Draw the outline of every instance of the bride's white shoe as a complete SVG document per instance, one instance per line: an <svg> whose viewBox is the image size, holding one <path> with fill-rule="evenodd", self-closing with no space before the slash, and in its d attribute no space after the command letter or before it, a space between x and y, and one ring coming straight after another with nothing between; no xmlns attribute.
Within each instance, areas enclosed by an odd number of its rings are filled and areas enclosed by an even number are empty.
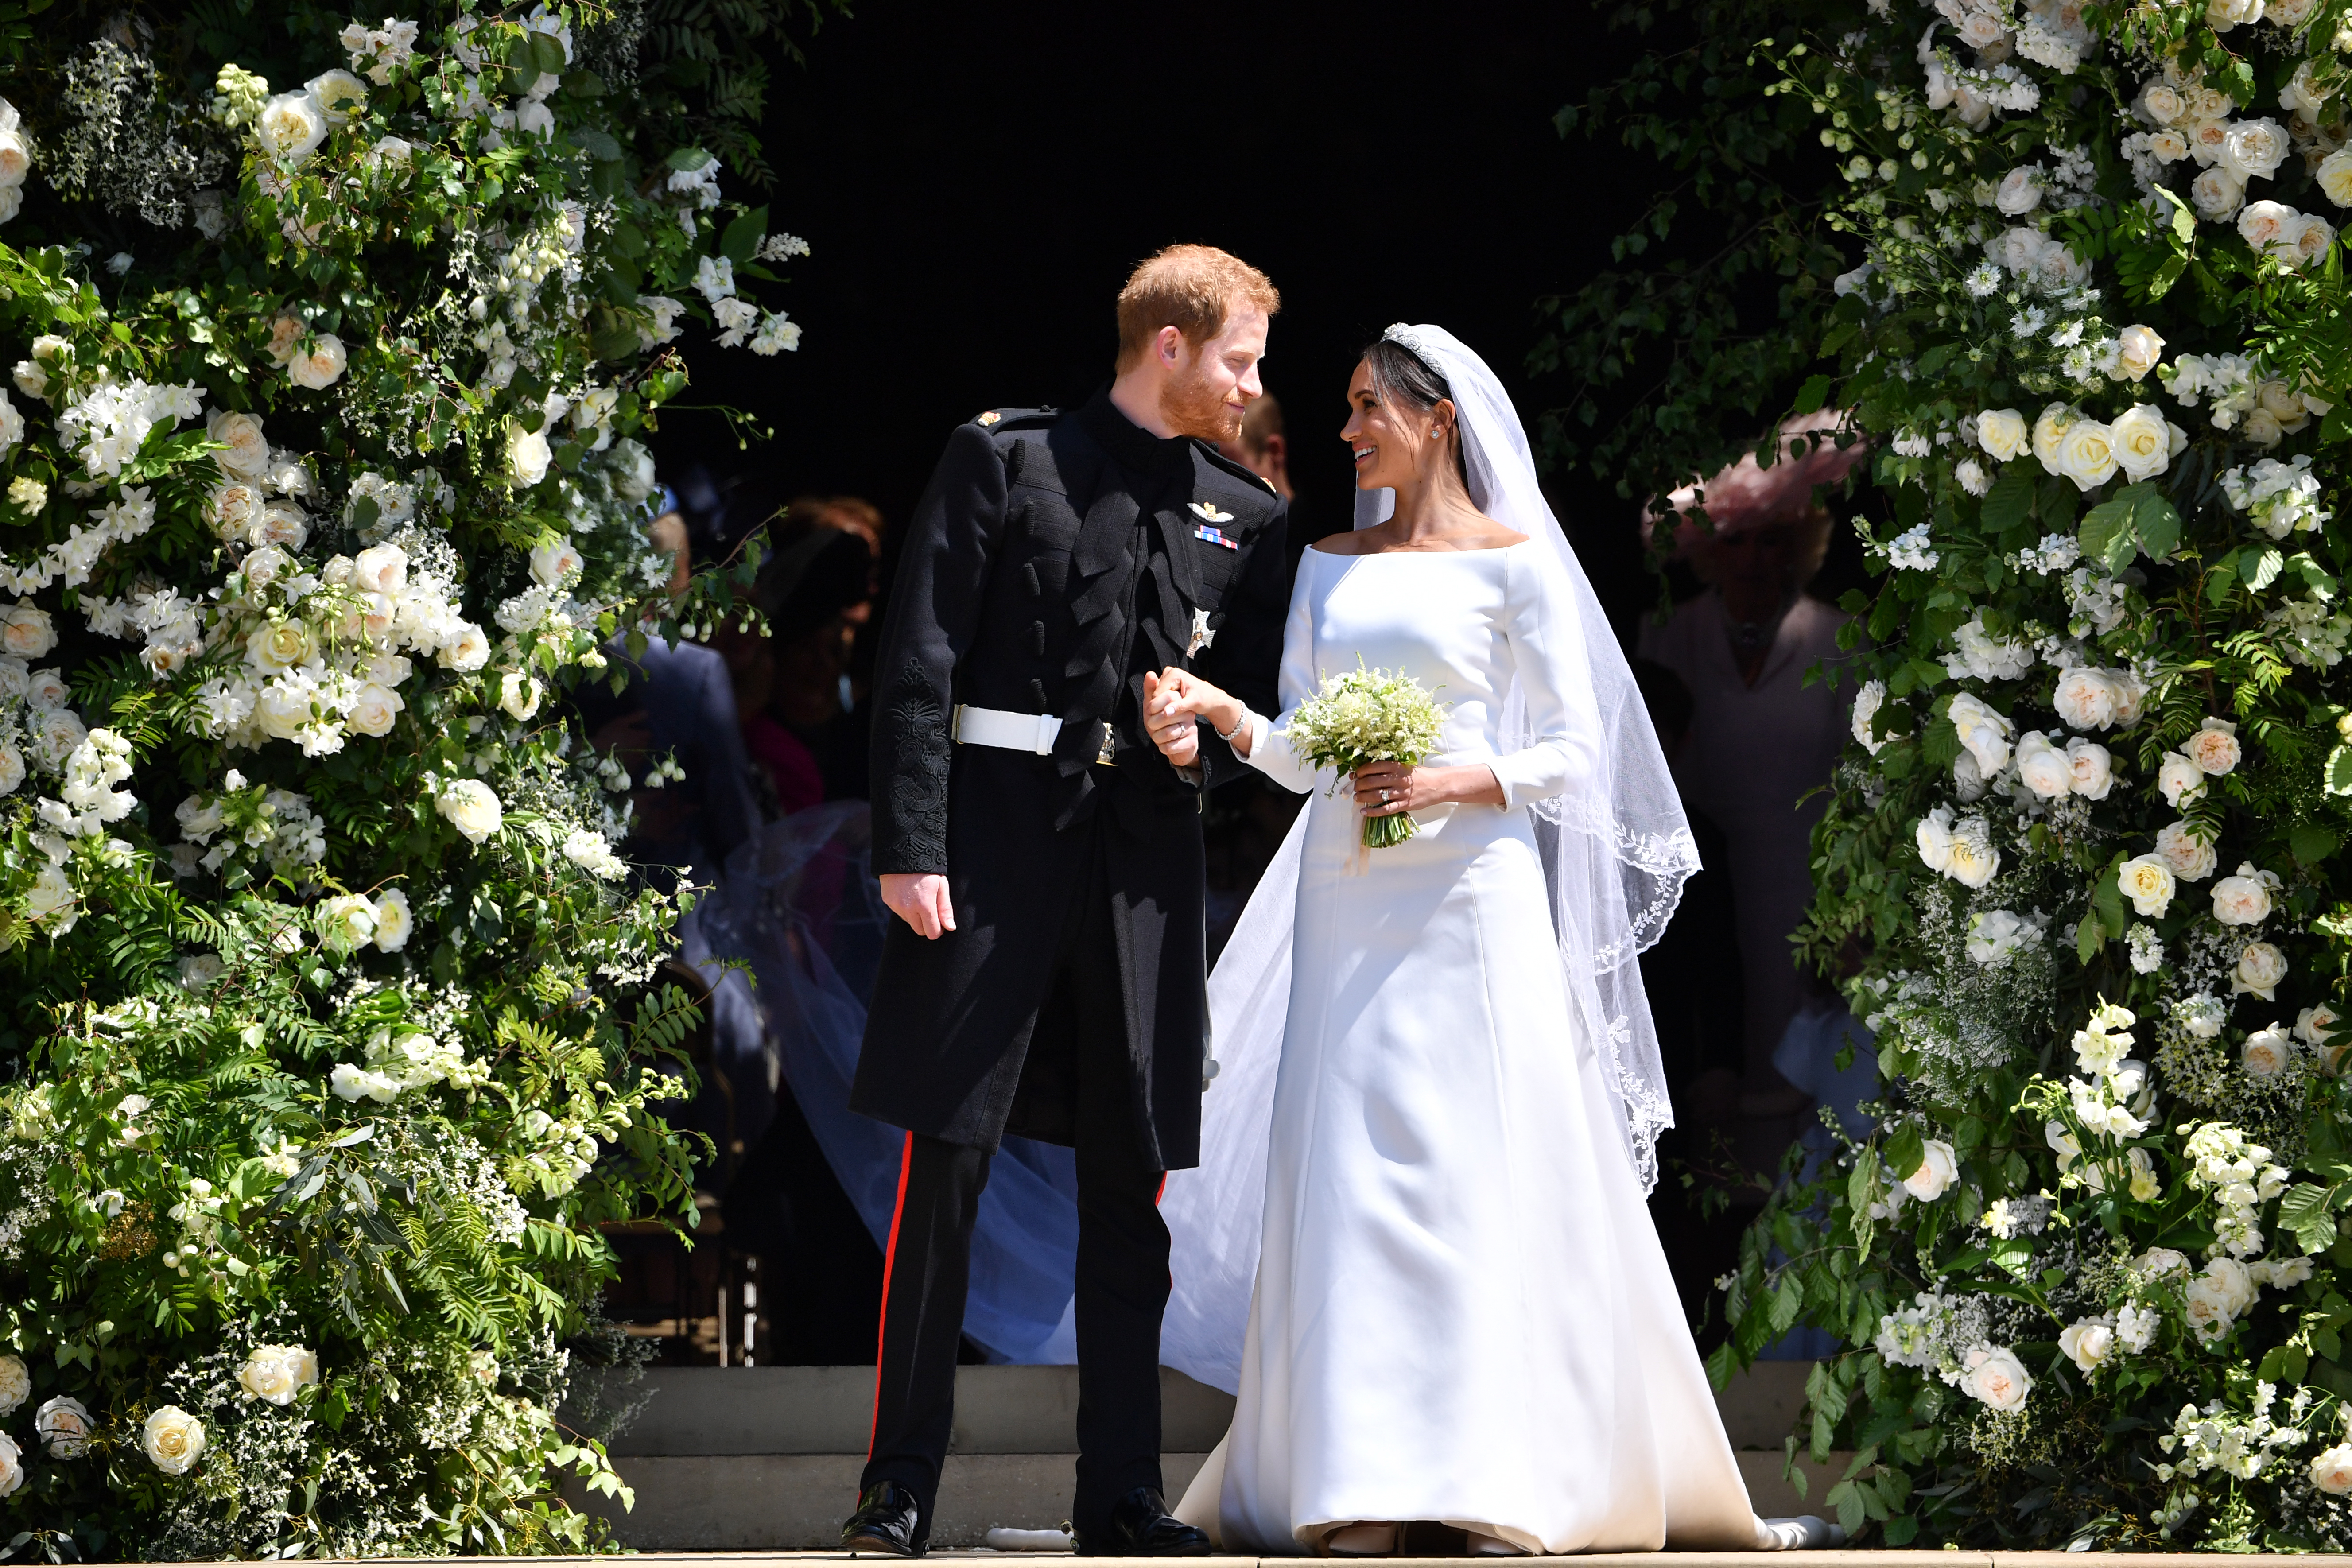
<svg viewBox="0 0 2352 1568"><path fill-rule="evenodd" d="M1500 1538L1473 1530L1466 1531L1468 1553L1474 1556L1506 1556L1528 1555L1525 1549Z"/></svg>
<svg viewBox="0 0 2352 1568"><path fill-rule="evenodd" d="M1759 1551L1822 1550L1842 1548L1846 1544L1847 1535L1842 1527L1811 1514L1795 1517L1759 1520Z"/></svg>
<svg viewBox="0 0 2352 1568"><path fill-rule="evenodd" d="M1323 1537L1321 1544L1323 1554L1334 1557L1381 1557L1396 1555L1401 1528L1393 1523L1360 1523L1334 1529Z"/></svg>

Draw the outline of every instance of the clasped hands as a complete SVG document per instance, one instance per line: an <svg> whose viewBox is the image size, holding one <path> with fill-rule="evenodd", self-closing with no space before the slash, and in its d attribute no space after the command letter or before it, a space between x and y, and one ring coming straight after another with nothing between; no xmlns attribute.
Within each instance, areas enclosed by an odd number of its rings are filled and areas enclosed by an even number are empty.
<svg viewBox="0 0 2352 1568"><path fill-rule="evenodd" d="M1234 733L1233 748L1239 756L1248 757L1253 736L1242 727L1248 711L1240 700L1189 671L1172 667L1159 675L1145 675L1144 713L1147 730L1154 744L1178 767L1193 765L1199 758L1198 721L1205 718L1221 735ZM1491 767L1484 764L1459 766L1409 765L1395 761L1367 763L1353 774L1353 798L1365 816L1381 816L1423 810L1447 804L1505 805L1504 794Z"/></svg>

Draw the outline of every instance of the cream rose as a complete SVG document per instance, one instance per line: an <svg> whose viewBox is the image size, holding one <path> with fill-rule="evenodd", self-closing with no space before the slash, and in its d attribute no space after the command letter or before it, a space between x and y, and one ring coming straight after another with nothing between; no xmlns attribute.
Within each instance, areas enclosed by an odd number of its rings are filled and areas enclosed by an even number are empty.
<svg viewBox="0 0 2352 1568"><path fill-rule="evenodd" d="M2289 150L2289 140L2284 131L2273 120L2263 119L2232 121L2225 134L2219 164L2242 181L2273 176Z"/></svg>
<svg viewBox="0 0 2352 1568"><path fill-rule="evenodd" d="M467 622L458 622L446 637L437 652L437 660L443 667L461 672L468 672L481 668L487 663L490 649L486 635L479 627Z"/></svg>
<svg viewBox="0 0 2352 1568"><path fill-rule="evenodd" d="M305 664L316 653L316 640L307 624L295 618L268 622L249 635L247 641L247 662L259 671L273 674Z"/></svg>
<svg viewBox="0 0 2352 1568"><path fill-rule="evenodd" d="M260 480L268 467L269 448L260 420L249 413L222 409L214 411L207 418L207 435L211 440L223 443L223 448L213 454L215 463L229 479L249 482Z"/></svg>
<svg viewBox="0 0 2352 1568"><path fill-rule="evenodd" d="M238 1372L238 1381L247 1395L281 1407L291 1405L302 1386L317 1384L319 1373L315 1353L301 1346L263 1345L253 1349Z"/></svg>
<svg viewBox="0 0 2352 1568"><path fill-rule="evenodd" d="M2159 78L2149 79L2141 93L2138 105L2147 118L2158 124L2168 124L2179 119L2187 110L2187 106L2178 90Z"/></svg>
<svg viewBox="0 0 2352 1568"><path fill-rule="evenodd" d="M2228 1306L2226 1290L2209 1277L2200 1275L2189 1280L2185 1289L2184 1316L2200 1340L2212 1341L2225 1334L2233 1322L2235 1314Z"/></svg>
<svg viewBox="0 0 2352 1568"><path fill-rule="evenodd" d="M1963 1392L1998 1411L2007 1412L2021 1408L2031 1393L2032 1378L2020 1360L2009 1348L1989 1346L1969 1352L1961 1385Z"/></svg>
<svg viewBox="0 0 2352 1568"><path fill-rule="evenodd" d="M50 1398L38 1407L35 1420L35 1434L52 1458L68 1459L78 1458L86 1452L94 1426L89 1412L79 1399L62 1395Z"/></svg>
<svg viewBox="0 0 2352 1568"><path fill-rule="evenodd" d="M2112 755L2104 746L2081 737L2075 737L2068 741L2066 752L2074 793L2095 801L2106 799L2114 782Z"/></svg>
<svg viewBox="0 0 2352 1568"><path fill-rule="evenodd" d="M2352 206L2352 148L2343 148L2330 153L2320 163L2315 173L2317 185L2329 200L2338 206Z"/></svg>
<svg viewBox="0 0 2352 1568"><path fill-rule="evenodd" d="M251 526L247 537L255 545L273 545L287 551L299 550L308 538L308 515L295 501L281 499L268 502Z"/></svg>
<svg viewBox="0 0 2352 1568"><path fill-rule="evenodd" d="M399 889L388 889L378 894L374 900L376 922L373 941L380 951L395 953L403 949L414 929L414 920L407 894Z"/></svg>
<svg viewBox="0 0 2352 1568"><path fill-rule="evenodd" d="M17 1355L0 1355L0 1416L11 1414L23 1405L31 1393L31 1383L26 1364Z"/></svg>
<svg viewBox="0 0 2352 1568"><path fill-rule="evenodd" d="M299 168L314 154L330 130L326 108L309 91L278 93L266 101L253 127L265 154L289 168Z"/></svg>
<svg viewBox="0 0 2352 1568"><path fill-rule="evenodd" d="M2308 1472L2311 1484L2318 1490L2334 1495L2352 1494L2352 1444L2339 1444L2319 1453L2311 1460Z"/></svg>
<svg viewBox="0 0 2352 1568"><path fill-rule="evenodd" d="M175 1405L164 1405L149 1415L142 1428L140 1446L155 1468L173 1475L184 1474L194 1466L206 1447L206 1432L197 1418Z"/></svg>
<svg viewBox="0 0 2352 1568"><path fill-rule="evenodd" d="M2249 1034L2242 1047L2242 1066L2248 1076L2262 1079L2276 1078L2286 1071L2294 1055L2294 1046L2288 1034L2274 1024Z"/></svg>
<svg viewBox="0 0 2352 1568"><path fill-rule="evenodd" d="M2270 886L2250 863L2242 863L2237 873L2217 882L2211 892L2214 918L2223 925L2246 926L2259 924L2273 910Z"/></svg>
<svg viewBox="0 0 2352 1568"><path fill-rule="evenodd" d="M16 746L0 742L0 797L13 793L22 783L26 773L26 765L22 753Z"/></svg>
<svg viewBox="0 0 2352 1568"><path fill-rule="evenodd" d="M2226 775L2237 766L2242 757L2241 746L2235 737L2233 722L2209 716L2196 733L2189 737L2185 748L2186 754L2205 773L2211 776Z"/></svg>
<svg viewBox="0 0 2352 1568"><path fill-rule="evenodd" d="M1981 818L1970 818L1958 825L1952 834L1945 874L1967 888L1982 889L1998 874L2000 864L2000 852L1991 845L1989 828Z"/></svg>
<svg viewBox="0 0 2352 1568"><path fill-rule="evenodd" d="M2207 791L2204 773L2186 756L2176 752L2165 753L2159 765L2158 784L2168 804L2175 809L2201 798Z"/></svg>
<svg viewBox="0 0 2352 1568"><path fill-rule="evenodd" d="M1916 1170L1901 1179L1903 1187L1914 1198L1923 1202L1931 1202L1940 1197L1958 1179L1957 1155L1953 1146L1946 1141L1931 1139L1924 1142L1922 1163Z"/></svg>
<svg viewBox="0 0 2352 1568"><path fill-rule="evenodd" d="M331 951L346 952L372 942L374 932L374 905L365 896L345 893L327 900L320 909L319 916L323 942Z"/></svg>
<svg viewBox="0 0 2352 1568"><path fill-rule="evenodd" d="M449 784L436 796L436 809L471 843L478 845L499 831L503 822L503 810L498 796L487 784L476 780L459 780Z"/></svg>
<svg viewBox="0 0 2352 1568"><path fill-rule="evenodd" d="M2217 857L2213 845L2197 833L2190 824L2184 821L2170 824L2159 829L2156 837L2155 852L2181 881L2200 882L2216 869Z"/></svg>
<svg viewBox="0 0 2352 1568"><path fill-rule="evenodd" d="M569 540L551 537L541 542L530 552L530 566L534 581L543 586L557 586L575 576L583 568L583 558Z"/></svg>
<svg viewBox="0 0 2352 1568"><path fill-rule="evenodd" d="M47 612L34 605L19 602L0 608L0 649L12 657L27 659L44 657L57 646L57 636L50 617Z"/></svg>
<svg viewBox="0 0 2352 1568"><path fill-rule="evenodd" d="M407 559L404 551L392 544L380 544L364 550L351 563L350 582L360 590L397 597L405 588Z"/></svg>
<svg viewBox="0 0 2352 1568"><path fill-rule="evenodd" d="M2169 427L2160 410L2152 405L2137 405L2120 416L2108 428L2114 460L2134 482L2149 479L2166 470L2170 458Z"/></svg>
<svg viewBox="0 0 2352 1568"><path fill-rule="evenodd" d="M2116 1346L2113 1324L2100 1319L2085 1319L2075 1322L2061 1331L2058 1343L2061 1350L2084 1373L2092 1373L2107 1362Z"/></svg>
<svg viewBox="0 0 2352 1568"><path fill-rule="evenodd" d="M309 351L298 351L289 362L287 367L289 379L298 385L313 390L322 390L331 385L342 376L347 365L346 351L336 334L322 332L314 334Z"/></svg>
<svg viewBox="0 0 2352 1568"><path fill-rule="evenodd" d="M2117 684L2100 669L2087 665L2076 665L2063 670L2053 690L2053 704L2062 721L2076 731L2110 728L2115 724L2121 696Z"/></svg>
<svg viewBox="0 0 2352 1568"><path fill-rule="evenodd" d="M0 1432L0 1498L11 1495L23 1485L26 1476L21 1461L21 1450L14 1438Z"/></svg>
<svg viewBox="0 0 2352 1568"><path fill-rule="evenodd" d="M538 712L543 689L541 683L534 677L520 671L506 671L499 676L499 706L510 717L518 721L528 721Z"/></svg>
<svg viewBox="0 0 2352 1568"><path fill-rule="evenodd" d="M509 430L505 451L507 481L512 488L526 489L539 485L546 477L553 454L544 433L526 430L519 425L511 425Z"/></svg>
<svg viewBox="0 0 2352 1568"><path fill-rule="evenodd" d="M2291 967L2283 952L2273 943L2257 942L2249 944L2242 950L2233 973L2233 994L2253 994L2265 1000L2275 1000L2274 992Z"/></svg>
<svg viewBox="0 0 2352 1568"><path fill-rule="evenodd" d="M404 710L404 702L399 693L373 681L362 684L352 698L345 717L348 728L354 733L371 737L380 737L389 732L400 712Z"/></svg>
<svg viewBox="0 0 2352 1568"><path fill-rule="evenodd" d="M2067 756L2053 746L2040 731L2027 731L2017 739L2015 755L2021 782L2035 795L2047 800L2069 795L2073 786L2073 771Z"/></svg>
<svg viewBox="0 0 2352 1568"><path fill-rule="evenodd" d="M2118 334L2116 342L2116 370L2120 375L2135 382L2142 381L2160 362L2166 340L2152 329L2144 325L2135 324L2126 327Z"/></svg>
<svg viewBox="0 0 2352 1568"><path fill-rule="evenodd" d="M2340 1021L2339 1016L2329 1005L2323 1003L2301 1010L2294 1031L2297 1038L2315 1050L2324 1049L2336 1031Z"/></svg>
<svg viewBox="0 0 2352 1568"><path fill-rule="evenodd" d="M262 491L250 482L234 481L215 488L205 501L205 515L216 536L226 542L242 542L247 540L267 502Z"/></svg>
<svg viewBox="0 0 2352 1568"><path fill-rule="evenodd" d="M2021 414L2016 410L2004 408L1986 411L1979 415L1977 422L1977 442L1986 454L2002 462L2012 460L2028 448L2032 438L2030 430Z"/></svg>
<svg viewBox="0 0 2352 1568"><path fill-rule="evenodd" d="M2163 917L2176 892L2176 880L2170 868L2157 855L2143 855L2124 862L2117 871L2121 893L2131 900L2137 914L2151 919Z"/></svg>
<svg viewBox="0 0 2352 1568"><path fill-rule="evenodd" d="M2243 184L2229 169L2217 165L2202 169L2192 183L2190 189L2191 199L2200 216L2214 222L2224 222L2233 218L2243 201ZM2192 151L2199 150L2196 139L2192 134L2191 142Z"/></svg>
<svg viewBox="0 0 2352 1568"><path fill-rule="evenodd" d="M2053 475L2060 474L2061 447L2067 430L2083 417L2078 411L2064 404L2053 403L2047 405L2035 421L2031 433L2032 449L2042 467Z"/></svg>
<svg viewBox="0 0 2352 1568"><path fill-rule="evenodd" d="M2241 236L2254 251L2285 260L2292 258L2302 224L2301 215L2289 205L2272 200L2263 200L2246 204L2237 215L2236 226Z"/></svg>
<svg viewBox="0 0 2352 1568"><path fill-rule="evenodd" d="M1973 694L1962 692L1953 696L1948 706L1948 714L1964 748L1969 752L1987 779L1998 773L2010 761L2012 727L2009 719L1990 709Z"/></svg>
<svg viewBox="0 0 2352 1568"><path fill-rule="evenodd" d="M2267 408L2257 406L2247 413L2239 428L2238 434L2249 443L2266 447L2276 446L2284 437L2285 431L2277 417Z"/></svg>
<svg viewBox="0 0 2352 1568"><path fill-rule="evenodd" d="M2116 472L2117 463L2114 434L2110 426L2086 418L2077 418L2063 433L2059 450L2058 469L2084 492L2095 489Z"/></svg>

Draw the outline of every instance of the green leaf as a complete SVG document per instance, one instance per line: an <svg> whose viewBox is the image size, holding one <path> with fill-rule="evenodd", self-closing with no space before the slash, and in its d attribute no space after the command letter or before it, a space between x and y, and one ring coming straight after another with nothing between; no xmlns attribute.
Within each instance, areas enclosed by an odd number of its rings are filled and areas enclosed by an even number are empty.
<svg viewBox="0 0 2352 1568"><path fill-rule="evenodd" d="M1919 1170L1925 1160L1923 1138L1916 1122L1910 1122L1898 1129L1887 1141L1885 1158L1886 1170L1898 1181L1906 1179Z"/></svg>
<svg viewBox="0 0 2352 1568"><path fill-rule="evenodd" d="M744 213L729 223L722 234L719 242L719 252L739 265L750 261L766 233L768 208L761 206Z"/></svg>
<svg viewBox="0 0 2352 1568"><path fill-rule="evenodd" d="M2329 753L2325 769L2325 786L2327 793L2339 795L2352 795L2352 744L2339 744Z"/></svg>
<svg viewBox="0 0 2352 1568"><path fill-rule="evenodd" d="M615 139L604 132L590 129L577 129L570 132L572 140L598 162L612 163L620 161L623 156L623 149Z"/></svg>
<svg viewBox="0 0 2352 1568"><path fill-rule="evenodd" d="M684 172L699 168L710 160L711 154L698 145L675 150L667 160L667 166L674 170Z"/></svg>
<svg viewBox="0 0 2352 1568"><path fill-rule="evenodd" d="M2322 824L2306 822L2295 825L2290 834L2290 849L2296 862L2307 866L2316 866L2333 854L2341 842L2341 835Z"/></svg>
<svg viewBox="0 0 2352 1568"><path fill-rule="evenodd" d="M2241 568L2245 571L2247 586L2256 592L2266 588L2278 577L2284 564L2284 555L2274 546L2263 546L2258 552L2252 549L2240 552ZM2250 554L2252 558L2250 564L2246 559Z"/></svg>
<svg viewBox="0 0 2352 1568"><path fill-rule="evenodd" d="M1979 514L1982 528L1990 532L2004 533L2025 524L2029 519L2034 487L2034 479L2026 464L2021 461L2006 464L1990 492L1984 497Z"/></svg>
<svg viewBox="0 0 2352 1568"><path fill-rule="evenodd" d="M2153 560L2161 560L2169 554L2180 540L2183 523L2178 510L2150 483L2133 486L2126 493L2133 498L2133 525L2141 547Z"/></svg>
<svg viewBox="0 0 2352 1568"><path fill-rule="evenodd" d="M2133 528L2134 506L2128 491L2095 506L2083 519L2077 537L2084 555L2103 562L2111 573L2119 572L2130 563L2139 548Z"/></svg>
<svg viewBox="0 0 2352 1568"><path fill-rule="evenodd" d="M1815 374L1808 379L1800 389L1791 408L1792 415L1800 417L1815 413L1825 404L1832 387L1832 378L1825 374Z"/></svg>
<svg viewBox="0 0 2352 1568"><path fill-rule="evenodd" d="M2332 1190L2314 1184L2301 1183L2288 1188L2279 1200L2279 1221L2282 1226L2294 1234L2305 1255L2321 1253L2333 1245L2338 1230L2330 1212Z"/></svg>
<svg viewBox="0 0 2352 1568"><path fill-rule="evenodd" d="M544 32L532 31L530 35L530 48L531 63L538 75L562 77L568 64L562 44L558 38Z"/></svg>
<svg viewBox="0 0 2352 1568"><path fill-rule="evenodd" d="M2238 581L2240 570L2240 556L2236 552L2224 553L2213 562L2208 572L2205 593L2208 603L2217 609L2225 606L2231 592Z"/></svg>

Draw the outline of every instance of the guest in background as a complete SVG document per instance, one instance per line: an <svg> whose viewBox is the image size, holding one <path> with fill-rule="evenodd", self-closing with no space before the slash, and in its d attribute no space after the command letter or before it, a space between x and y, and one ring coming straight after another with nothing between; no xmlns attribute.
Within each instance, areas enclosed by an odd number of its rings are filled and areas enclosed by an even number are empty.
<svg viewBox="0 0 2352 1568"><path fill-rule="evenodd" d="M1217 443L1219 452L1261 477L1286 501L1295 499L1287 470L1287 449L1282 413L1277 400L1269 394L1251 404L1237 437Z"/></svg>
<svg viewBox="0 0 2352 1568"><path fill-rule="evenodd" d="M1834 676L1843 612L1803 593L1825 555L1833 521L1814 490L1842 478L1862 451L1822 443L1807 453L1797 445L1805 430L1823 431L1832 420L1827 416L1796 423L1783 435L1783 457L1766 469L1751 455L1709 480L1701 492L1676 491L1677 510L1702 501L1712 531L1687 521L1676 533L1675 551L1706 586L1664 625L1643 625L1639 652L1676 675L1694 700L1689 732L1673 763L1685 800L1726 834L1743 981L1742 1078L1743 1154L1767 1165L1796 1131L1811 1098L1775 1069L1772 1055L1807 992L1789 945L1811 902L1810 834L1826 802L1804 798L1828 783L1845 738L1851 694ZM1808 687L1805 674L1817 664L1828 665L1833 677Z"/></svg>

